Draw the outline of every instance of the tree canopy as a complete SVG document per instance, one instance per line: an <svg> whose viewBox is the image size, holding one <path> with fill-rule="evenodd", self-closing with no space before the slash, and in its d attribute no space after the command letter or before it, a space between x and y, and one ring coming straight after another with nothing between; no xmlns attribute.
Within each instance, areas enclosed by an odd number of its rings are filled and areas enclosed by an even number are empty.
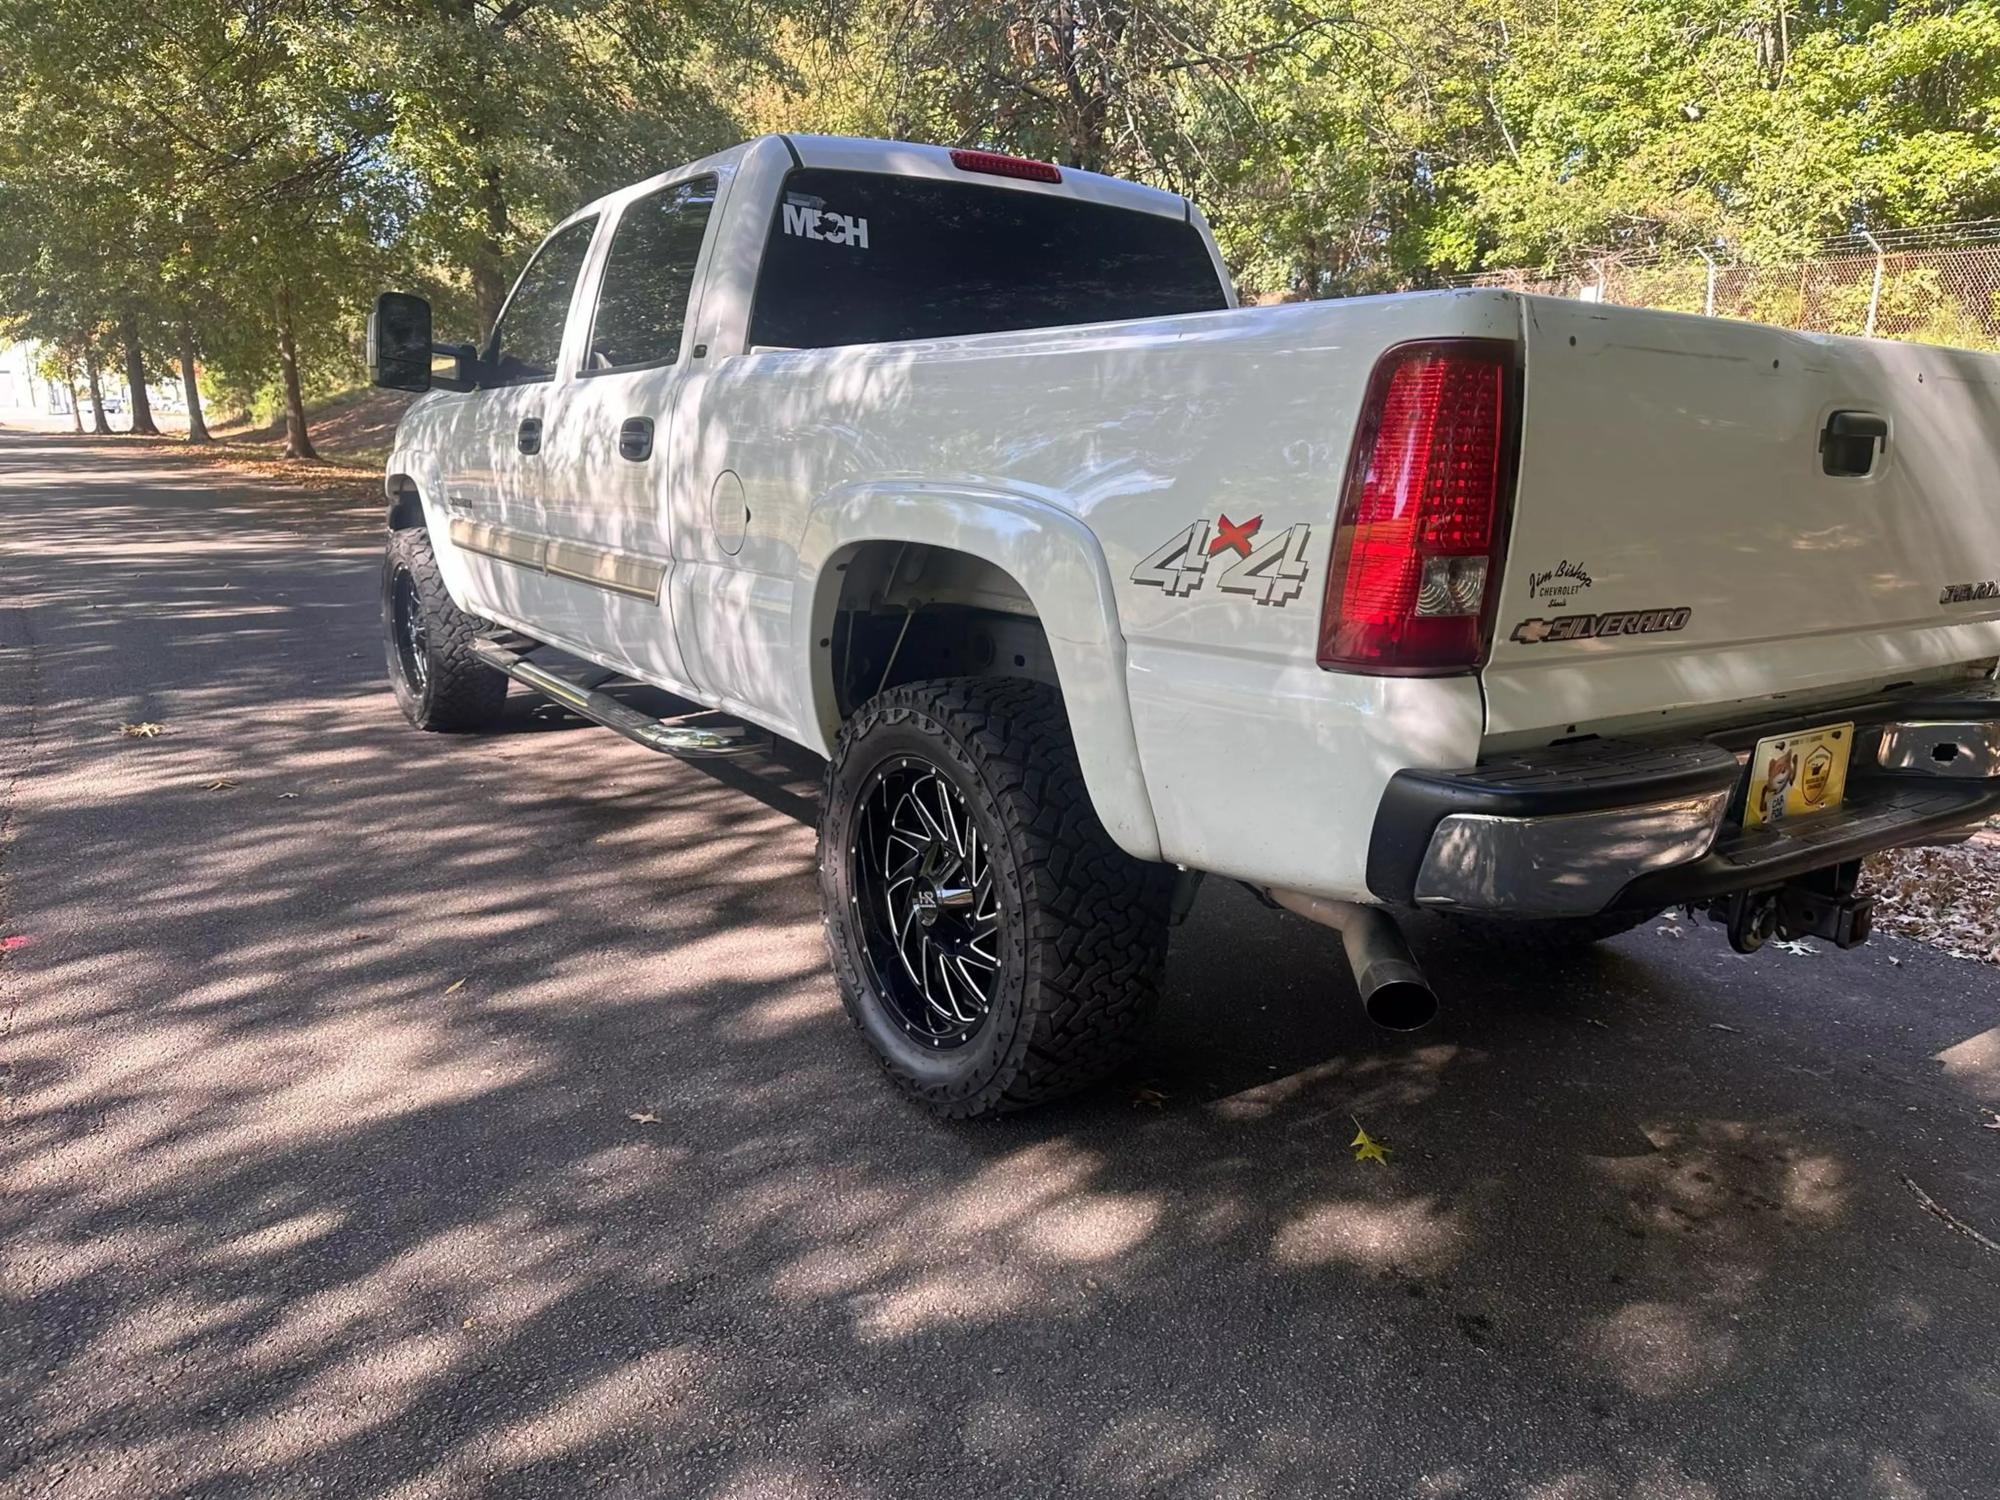
<svg viewBox="0 0 2000 1500"><path fill-rule="evenodd" d="M766 129L794 129L988 145L1188 191L1204 206L1246 291L1320 296L1420 285L1452 273L1625 251L1701 247L1752 259L1794 256L1824 236L2000 216L2000 0L1831 0L1792 10L1788 0L880 0L721 5L714 0L50 0L0 0L0 329L42 340L68 370L203 368L214 395L291 410L293 450L309 451L304 402L356 378L361 311L379 286L405 283L431 294L447 327L489 323L527 249L554 219L597 193Z"/></svg>

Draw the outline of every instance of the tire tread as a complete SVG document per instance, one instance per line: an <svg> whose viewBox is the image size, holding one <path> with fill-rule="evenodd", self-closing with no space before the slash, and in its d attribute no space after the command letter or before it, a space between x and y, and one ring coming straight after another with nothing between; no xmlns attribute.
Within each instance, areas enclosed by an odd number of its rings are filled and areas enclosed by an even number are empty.
<svg viewBox="0 0 2000 1500"><path fill-rule="evenodd" d="M1014 829L1027 921L1027 973L1019 1036L991 1076L966 1093L926 1084L877 1048L877 1054L897 1082L941 1113L958 1118L1023 1109L1075 1092L1105 1077L1126 1060L1156 1005L1167 944L1171 868L1134 859L1117 846L1103 829L1084 785L1061 697L1052 687L1023 678L964 678L915 683L891 689L859 708L843 729L828 769L827 804L837 795L839 769L858 744L882 727L928 717L961 750L994 802L999 819ZM851 986L829 918L829 939L846 992Z"/></svg>
<svg viewBox="0 0 2000 1500"><path fill-rule="evenodd" d="M385 557L385 635L391 628L386 592L398 566L408 570L416 584L419 600L429 617L430 690L419 700L414 693L399 690L398 697L413 725L428 731L450 733L478 731L490 727L501 713L508 690L508 677L478 658L473 645L483 623L451 602L428 535L421 527L392 532ZM400 679L393 639L389 643L391 680Z"/></svg>

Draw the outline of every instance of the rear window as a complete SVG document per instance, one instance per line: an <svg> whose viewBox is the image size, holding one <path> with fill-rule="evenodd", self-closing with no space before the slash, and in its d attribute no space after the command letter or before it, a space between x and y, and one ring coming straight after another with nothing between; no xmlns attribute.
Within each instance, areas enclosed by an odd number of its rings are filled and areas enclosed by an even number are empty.
<svg viewBox="0 0 2000 1500"><path fill-rule="evenodd" d="M910 340L1179 314L1225 308L1225 295L1201 234L1183 220L985 184L803 168L788 175L766 245L751 318L750 344L799 348Z"/></svg>

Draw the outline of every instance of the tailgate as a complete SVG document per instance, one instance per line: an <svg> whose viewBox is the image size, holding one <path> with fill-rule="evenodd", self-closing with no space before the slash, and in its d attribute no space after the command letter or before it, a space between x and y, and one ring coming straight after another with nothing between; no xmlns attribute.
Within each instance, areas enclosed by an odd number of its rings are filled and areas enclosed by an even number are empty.
<svg viewBox="0 0 2000 1500"><path fill-rule="evenodd" d="M2000 653L2000 358L1920 345L1799 334L1747 323L1537 298L1523 300L1526 377L1520 473L1486 686L1489 739L1506 741L1679 722L1720 721L1781 694L1833 703ZM1836 444L1835 467L1866 472L1829 474L1821 447L1830 423L1849 438Z"/></svg>

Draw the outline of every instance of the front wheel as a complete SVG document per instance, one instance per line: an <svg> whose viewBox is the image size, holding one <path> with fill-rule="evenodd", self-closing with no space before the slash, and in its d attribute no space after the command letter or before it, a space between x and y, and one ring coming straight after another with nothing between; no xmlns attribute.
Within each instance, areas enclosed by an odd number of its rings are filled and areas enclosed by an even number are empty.
<svg viewBox="0 0 2000 1500"><path fill-rule="evenodd" d="M456 607L445 588L427 532L417 527L391 533L385 555L382 586L382 615L389 677L399 705L413 726L439 732L473 731L489 727L501 713L508 687L507 676L478 659L473 646L480 622Z"/></svg>
<svg viewBox="0 0 2000 1500"><path fill-rule="evenodd" d="M820 833L820 877L827 943L845 1007L892 1077L907 1091L946 1117L965 1118L1023 1108L1075 1091L1105 1076L1125 1058L1155 1004L1166 952L1171 870L1131 858L1112 842L1088 801L1059 695L1043 684L1011 679L953 679L894 688L865 704L843 728L829 766Z"/></svg>

